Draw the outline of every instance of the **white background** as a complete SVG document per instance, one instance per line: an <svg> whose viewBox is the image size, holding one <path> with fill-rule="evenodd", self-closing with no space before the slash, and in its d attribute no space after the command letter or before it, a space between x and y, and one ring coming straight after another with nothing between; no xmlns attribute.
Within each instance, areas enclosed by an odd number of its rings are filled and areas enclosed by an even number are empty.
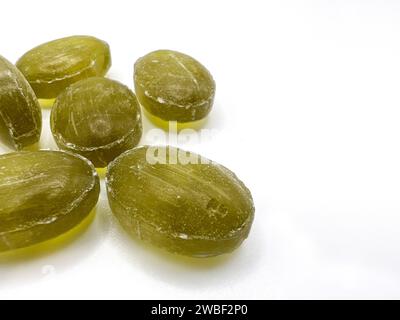
<svg viewBox="0 0 400 320"><path fill-rule="evenodd" d="M131 298L135 299L294 298L400 298L400 2L395 0L279 1L182 1L100 1L24 1L12 0L1 3L1 54L14 62L27 50L43 42L68 35L87 34L106 40L112 48L113 65L108 76L133 87L133 62L150 51L163 48L185 52L200 60L213 74L217 83L216 103L205 128L216 129L213 140L183 145L186 149L196 151L231 168L252 190L256 206L256 219L250 237L239 250L230 256L212 260L194 260L174 257L142 245L126 236L112 218L103 189L95 221L83 234L57 251L25 258L0 260L0 298ZM55 147L48 128L49 111L45 109L42 148ZM154 127L145 119L145 132Z"/></svg>

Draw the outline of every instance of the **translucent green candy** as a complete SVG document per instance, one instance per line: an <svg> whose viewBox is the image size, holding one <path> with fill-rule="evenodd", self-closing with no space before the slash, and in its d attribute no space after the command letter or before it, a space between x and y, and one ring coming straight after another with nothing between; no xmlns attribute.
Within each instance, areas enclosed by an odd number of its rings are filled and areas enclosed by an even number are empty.
<svg viewBox="0 0 400 320"><path fill-rule="evenodd" d="M94 37L86 36L72 36L45 43L29 51L21 57L17 63L17 66L25 76L34 90L38 98L48 99L57 97L60 92L71 84L83 79L95 76L104 76L107 72L111 65L111 56L109 47L107 43Z"/></svg>
<svg viewBox="0 0 400 320"><path fill-rule="evenodd" d="M113 212L123 226L131 235L172 252L195 257L205 257L214 256L230 252L239 246L248 236L254 217L254 207L251 193L241 181L230 171L224 167L201 157L193 153L170 147L141 147L128 151L109 164L106 180L109 202Z"/></svg>
<svg viewBox="0 0 400 320"><path fill-rule="evenodd" d="M85 159L79 156L57 151L39 151L37 152L16 152L0 156L0 252L30 246L58 236L78 225L92 210L98 201L99 191L99 179L93 166Z"/></svg>
<svg viewBox="0 0 400 320"><path fill-rule="evenodd" d="M31 87L24 77L17 68L4 58L0 56L0 137L4 142L17 149L21 149L25 147L33 144L39 141L42 127L41 111L36 97Z"/></svg>
<svg viewBox="0 0 400 320"><path fill-rule="evenodd" d="M56 100L51 113L51 129L56 142L60 148L80 154L92 161L95 166L99 168L105 166L123 152L134 147L139 143L142 133L141 111L135 95L130 89L118 82L106 78L94 77L77 82L66 89Z"/></svg>
<svg viewBox="0 0 400 320"><path fill-rule="evenodd" d="M153 115L164 120L182 122L190 122L199 120L205 118L211 110L213 103L216 89L214 80L208 70L196 60L189 56L175 51L165 50L161 50L152 52L141 58L135 63L134 80L136 93L139 101L146 110Z"/></svg>

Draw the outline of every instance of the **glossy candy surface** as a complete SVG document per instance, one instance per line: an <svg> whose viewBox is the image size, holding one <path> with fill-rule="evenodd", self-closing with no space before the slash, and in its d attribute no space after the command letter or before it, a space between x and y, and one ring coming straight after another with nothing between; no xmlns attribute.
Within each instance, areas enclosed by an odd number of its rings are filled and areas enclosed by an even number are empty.
<svg viewBox="0 0 400 320"><path fill-rule="evenodd" d="M94 77L77 82L66 89L56 100L51 113L51 129L56 142L60 148L78 153L91 160L96 167L104 167L111 161L123 152L136 146L140 140L142 133L141 111L135 95L130 89L118 82L106 78Z"/></svg>
<svg viewBox="0 0 400 320"><path fill-rule="evenodd" d="M35 94L29 84L19 70L7 60L0 56L0 137L3 142L16 149L21 149L27 146L34 144L39 141L41 132L42 124L41 110Z"/></svg>
<svg viewBox="0 0 400 320"><path fill-rule="evenodd" d="M98 200L100 186L97 174L93 166L85 159L79 156L64 152L56 151L38 151L36 152L16 152L0 156L0 252L26 247L54 238L66 232L76 226L92 211Z"/></svg>
<svg viewBox="0 0 400 320"><path fill-rule="evenodd" d="M161 50L152 52L141 58L135 64L134 76L135 90L139 101L146 110L155 116L164 120L182 122L192 122L205 118L211 110L213 104L215 93L215 83L209 71L195 59L185 54L179 52L168 50Z"/></svg>
<svg viewBox="0 0 400 320"><path fill-rule="evenodd" d="M70 85L82 79L97 76L104 76L107 72L111 65L111 55L109 47L107 43L94 37L88 36L72 36L45 43L34 48L23 55L16 64L32 86L38 98L48 99L57 97L60 92Z"/></svg>
<svg viewBox="0 0 400 320"><path fill-rule="evenodd" d="M194 257L208 257L230 252L239 246L248 236L254 217L254 207L251 193L246 187L231 171L220 165L203 158L193 153L170 147L138 147L123 154L109 165L106 180L109 202L113 212L123 226L131 235L172 252Z"/></svg>

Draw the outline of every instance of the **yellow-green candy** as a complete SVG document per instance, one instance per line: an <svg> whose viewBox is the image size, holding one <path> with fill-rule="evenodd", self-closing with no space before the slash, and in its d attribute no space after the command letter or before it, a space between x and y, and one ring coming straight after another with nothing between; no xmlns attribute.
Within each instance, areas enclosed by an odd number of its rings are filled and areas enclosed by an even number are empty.
<svg viewBox="0 0 400 320"><path fill-rule="evenodd" d="M186 122L192 122L205 118L211 110L214 100L216 85L209 71L199 62L193 58L185 54L179 52L168 50L160 50L149 53L135 62L134 75L135 90L139 101L146 110L156 117L169 121Z"/></svg>
<svg viewBox="0 0 400 320"><path fill-rule="evenodd" d="M109 47L107 43L94 37L88 36L72 36L45 43L34 48L23 55L18 61L16 65L25 76L34 90L38 98L48 99L57 97L59 93L71 84L83 79L95 76L104 76L107 72L111 65L111 55Z"/></svg>
<svg viewBox="0 0 400 320"><path fill-rule="evenodd" d="M54 238L66 232L74 227L87 217L97 203L100 189L98 176L93 166L85 159L79 156L64 152L56 151L38 151L36 152L16 152L0 156L0 252L26 247Z"/></svg>
<svg viewBox="0 0 400 320"><path fill-rule="evenodd" d="M98 77L82 80L70 86L58 96L52 109L51 116L51 129L57 145L62 149L78 153L92 161L95 166L99 168L105 167L111 161L124 152L134 147L139 143L142 133L141 111L135 95L129 88L116 81Z"/></svg>
<svg viewBox="0 0 400 320"><path fill-rule="evenodd" d="M220 165L203 158L193 153L170 147L150 147L146 146L133 149L120 156L109 165L106 180L109 203L114 214L126 230L135 237L172 252L194 257L209 257L231 252L239 246L248 237L254 217L254 206L251 194L244 184L231 171Z"/></svg>
<svg viewBox="0 0 400 320"><path fill-rule="evenodd" d="M0 55L0 132L0 136L4 142L16 149L21 149L27 146L34 144L39 141L41 132L42 124L41 110L35 94L29 84L19 70L7 60Z"/></svg>

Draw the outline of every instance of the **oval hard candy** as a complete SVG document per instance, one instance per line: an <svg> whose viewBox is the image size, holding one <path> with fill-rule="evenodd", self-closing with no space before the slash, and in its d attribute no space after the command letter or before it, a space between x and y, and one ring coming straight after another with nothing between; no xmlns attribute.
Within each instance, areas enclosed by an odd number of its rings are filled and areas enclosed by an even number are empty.
<svg viewBox="0 0 400 320"><path fill-rule="evenodd" d="M170 147L140 147L129 151L120 156L109 165L106 180L109 201L112 211L124 228L132 235L171 252L196 257L208 257L230 252L239 246L248 236L254 217L254 207L251 193L241 181L230 171L224 167L201 157L193 153Z"/></svg>
<svg viewBox="0 0 400 320"><path fill-rule="evenodd" d="M23 55L18 61L16 65L25 76L34 90L38 98L48 99L57 97L59 93L71 84L83 79L95 76L104 76L107 72L111 65L111 55L109 47L107 43L94 37L88 36L72 36L45 43L34 48Z"/></svg>
<svg viewBox="0 0 400 320"><path fill-rule="evenodd" d="M95 77L82 80L72 85L59 95L54 104L51 114L51 130L58 146L62 149L80 154L92 161L96 167L104 167L121 153L134 147L139 143L142 133L141 111L135 95L130 89L118 82L106 78Z"/></svg>
<svg viewBox="0 0 400 320"><path fill-rule="evenodd" d="M99 191L99 179L93 166L85 159L79 156L64 152L56 151L39 151L35 152L16 152L0 156L0 252L30 246L58 236L71 229L87 217L98 201Z"/></svg>
<svg viewBox="0 0 400 320"><path fill-rule="evenodd" d="M182 122L191 122L205 118L211 110L214 100L216 85L209 71L195 59L185 54L179 52L168 50L159 50L148 54L138 60L135 64L134 76L135 90L139 101L146 110L153 115L164 120Z"/></svg>
<svg viewBox="0 0 400 320"><path fill-rule="evenodd" d="M27 146L34 144L39 141L42 127L42 119L40 106L34 93L29 84L19 70L7 60L0 56L0 130L4 133L0 136L6 139L8 144L17 149L21 149Z"/></svg>

